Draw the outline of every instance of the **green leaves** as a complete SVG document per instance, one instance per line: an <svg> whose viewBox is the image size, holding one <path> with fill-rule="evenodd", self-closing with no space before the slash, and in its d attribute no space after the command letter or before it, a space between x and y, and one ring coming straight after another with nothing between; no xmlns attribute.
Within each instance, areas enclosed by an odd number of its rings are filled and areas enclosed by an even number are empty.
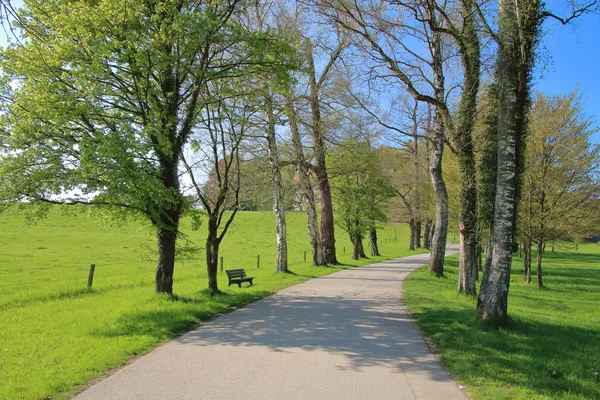
<svg viewBox="0 0 600 400"><path fill-rule="evenodd" d="M331 175L332 191L334 199L334 209L337 215L336 221L352 237L357 234L364 234L378 223L386 222L385 208L387 200L395 195L387 179L383 174L377 150L373 149L369 143L354 139L346 139L335 149L329 160L329 168Z"/></svg>
<svg viewBox="0 0 600 400"><path fill-rule="evenodd" d="M526 167L521 206L521 228L528 237L535 242L543 243L549 240L573 240L592 233L599 221L598 202L600 191L599 170L600 148L590 142L590 138L598 129L588 117L584 116L581 96L575 92L568 95L549 97L543 94L539 94L531 113L528 142L525 158Z"/></svg>
<svg viewBox="0 0 600 400"><path fill-rule="evenodd" d="M45 199L57 195L66 200L70 191L76 189L88 197L89 202L129 207L146 215L155 223L162 221L166 210L182 210L186 207L179 192L179 158L193 131L201 124L202 107L222 96L235 97L235 86L225 84L228 93L210 93L205 88L212 82L238 76L251 76L267 67L280 80L289 79L288 68L292 65L293 51L270 32L248 32L239 22L240 3L218 1L206 3L171 1L143 2L107 0L101 1L28 1L22 15L21 33L26 40L3 51L1 56L3 112L0 121L4 155L0 165L0 173L6 182L3 199Z"/></svg>

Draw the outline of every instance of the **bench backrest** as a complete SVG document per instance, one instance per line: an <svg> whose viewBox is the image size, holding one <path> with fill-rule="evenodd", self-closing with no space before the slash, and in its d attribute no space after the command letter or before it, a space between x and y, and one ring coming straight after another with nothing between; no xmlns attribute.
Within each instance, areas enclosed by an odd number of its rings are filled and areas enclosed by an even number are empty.
<svg viewBox="0 0 600 400"><path fill-rule="evenodd" d="M226 272L229 278L242 278L246 277L246 273L245 273L244 269L235 269L233 270L226 270Z"/></svg>

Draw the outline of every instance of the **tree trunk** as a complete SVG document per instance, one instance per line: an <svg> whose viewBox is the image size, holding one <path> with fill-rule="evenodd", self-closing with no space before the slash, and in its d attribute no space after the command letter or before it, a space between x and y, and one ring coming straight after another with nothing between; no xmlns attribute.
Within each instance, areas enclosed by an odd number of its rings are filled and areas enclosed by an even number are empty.
<svg viewBox="0 0 600 400"><path fill-rule="evenodd" d="M430 247L433 242L433 238L435 230L435 223L432 222L430 231L429 236L429 241Z"/></svg>
<svg viewBox="0 0 600 400"><path fill-rule="evenodd" d="M276 223L277 251L277 264L276 271L277 273L281 272L285 273L289 272L288 267L287 233L286 230L286 217L283 202L283 189L279 181L279 187L274 195L280 197L275 203Z"/></svg>
<svg viewBox="0 0 600 400"><path fill-rule="evenodd" d="M448 197L445 183L442 174L442 159L444 143L443 132L443 127L440 115L438 118L436 136L433 140L430 173L435 193L436 206L435 221L431 243L429 267L429 271L439 276L443 276L443 270L448 227ZM437 135L441 132L441 136Z"/></svg>
<svg viewBox="0 0 600 400"><path fill-rule="evenodd" d="M542 242L538 242L537 251L537 280L538 288L541 289L543 288L542 275L542 266L543 252L544 252L543 248L543 244Z"/></svg>
<svg viewBox="0 0 600 400"><path fill-rule="evenodd" d="M448 228L448 196L442 172L442 160L444 148L445 132L442 113L439 107L435 107L434 120L430 166L429 170L435 194L436 211L434 231L430 254L429 271L439 276L443 276L444 261ZM433 30L431 42L432 62L434 74L434 93L437 100L443 103L445 99L442 46L441 34Z"/></svg>
<svg viewBox="0 0 600 400"><path fill-rule="evenodd" d="M460 188L460 201L459 222L460 244L459 273L458 293L463 292L469 296L476 296L477 257L478 231L476 166L474 154L473 133L477 108L477 99L479 87L480 67L480 49L473 8L469 0L464 0L463 5L463 27L459 44L459 50L463 67L464 81L463 89L460 100L456 127L453 133L453 139L458 156Z"/></svg>
<svg viewBox="0 0 600 400"><path fill-rule="evenodd" d="M486 282L489 280L489 275L491 271L493 246L492 239L493 232L490 231L487 245L485 251L485 262L481 282L480 291L478 299L478 305L480 301L481 302L484 297L486 292L483 290Z"/></svg>
<svg viewBox="0 0 600 400"><path fill-rule="evenodd" d="M476 259L478 238L477 233L477 204L476 175L472 141L462 138L467 142L463 144L461 139L456 142L461 142L462 152L458 155L461 185L460 188L460 208L459 227L460 241L459 274L458 293L464 292L468 296L476 296L476 291L477 257Z"/></svg>
<svg viewBox="0 0 600 400"><path fill-rule="evenodd" d="M415 248L415 225L414 218L411 218L409 222L410 232L410 237L409 250L414 250Z"/></svg>
<svg viewBox="0 0 600 400"><path fill-rule="evenodd" d="M499 87L498 135L498 166L494 215L492 264L489 273L482 282L477 308L483 315L484 320L492 321L496 326L507 324L507 310L513 248L513 239L516 208L518 181L521 165L519 160L523 145L522 141L526 125L526 114L529 97L529 81L533 57L533 45L537 27L539 4L531 2L521 5L509 0L501 0L499 6L499 35L500 43L498 65ZM525 25L516 22L523 21Z"/></svg>
<svg viewBox="0 0 600 400"><path fill-rule="evenodd" d="M161 168L162 180L164 187L172 193L176 193L173 200L169 203L157 207L161 211L158 220L153 221L157 228L157 243L159 259L156 272L155 285L155 289L156 293L162 293L173 294L173 277L175 260L177 235L182 205L181 194L179 186L179 179L177 166L179 161L179 154L175 152L167 156L163 154L161 158Z"/></svg>
<svg viewBox="0 0 600 400"><path fill-rule="evenodd" d="M357 260L361 258L366 258L366 254L364 252L363 242L363 238L361 234L357 234L352 236L354 236L354 237L352 241L353 247L353 252L352 259Z"/></svg>
<svg viewBox="0 0 600 400"><path fill-rule="evenodd" d="M173 230L165 228L159 228L157 231L157 241L159 258L156 273L156 282L155 287L156 293L166 293L172 296L173 292L173 278L176 244L177 234Z"/></svg>
<svg viewBox="0 0 600 400"><path fill-rule="evenodd" d="M370 232L370 238L371 256L380 256L379 250L378 249L378 245L377 241L378 241L377 237L377 233L376 229L371 229Z"/></svg>
<svg viewBox="0 0 600 400"><path fill-rule="evenodd" d="M490 272L482 283L478 307L479 311L483 314L484 319L492 321L497 325L505 325L507 318L507 306L512 258L513 230L513 215L515 211L516 167L515 147L516 141L516 120L511 116L517 114L515 97L509 97L507 92L513 92L516 88L516 82L514 78L514 67L506 62L505 69L501 75L502 80L501 85L501 96L499 118L498 147L498 170L494 220L492 240L492 255Z"/></svg>
<svg viewBox="0 0 600 400"><path fill-rule="evenodd" d="M208 220L208 236L206 242L206 258L209 289L212 295L221 293L218 287L218 282L217 278L219 255L219 251L220 241L218 237L217 226L216 221Z"/></svg>
<svg viewBox="0 0 600 400"><path fill-rule="evenodd" d="M420 177L419 147L418 132L419 123L417 117L417 112L418 102L415 101L412 115L413 117L413 146L414 150L413 155L414 179L415 183L414 190L415 190L414 197L414 237L414 243L413 248L421 248L421 211L420 190L421 186Z"/></svg>
<svg viewBox="0 0 600 400"><path fill-rule="evenodd" d="M528 283L530 283L531 273L531 241L524 235L523 242L523 256L524 274L523 279Z"/></svg>
<svg viewBox="0 0 600 400"><path fill-rule="evenodd" d="M335 246L334 221L331 192L326 165L324 135L321 117L320 108L319 89L317 81L312 50L312 43L307 38L306 43L306 53L308 65L310 93L309 98L312 120L312 132L315 163L314 170L317 180L321 196L321 239L323 254L323 261L327 264L337 264Z"/></svg>
<svg viewBox="0 0 600 400"><path fill-rule="evenodd" d="M531 281L531 253L532 241L531 243L532 231L533 205L532 198L532 189L528 190L527 219L527 223L526 227L527 231L527 235L523 235L524 255L524 278L529 285ZM532 182L529 183L532 184Z"/></svg>
<svg viewBox="0 0 600 400"><path fill-rule="evenodd" d="M328 180L326 170L323 175L322 173L320 179L318 175L321 198L321 235L322 241L323 259L326 264L338 264L335 247L334 225L332 201L330 186Z"/></svg>
<svg viewBox="0 0 600 400"><path fill-rule="evenodd" d="M265 100L265 109L267 116L267 139L269 154L269 159L272 173L273 191L274 195L273 200L273 206L276 216L277 259L276 272L288 272L287 238L286 229L286 219L284 201L283 181L281 175L276 139L275 120L271 96L267 96Z"/></svg>
<svg viewBox="0 0 600 400"><path fill-rule="evenodd" d="M430 248L430 239L431 225L431 221L428 217L425 222L424 228L423 239L423 246L426 250Z"/></svg>
<svg viewBox="0 0 600 400"><path fill-rule="evenodd" d="M461 228L460 241L459 266L458 293L464 293L468 296L476 296L476 291L477 258L477 240L473 232L463 232ZM464 243L467 241L471 242L468 244Z"/></svg>
<svg viewBox="0 0 600 400"><path fill-rule="evenodd" d="M481 240L481 236L479 236L479 238L477 248L477 253L476 258L477 258L476 262L477 266L475 279L479 281L479 273L482 269L482 264L481 260L483 251L482 248Z"/></svg>
<svg viewBox="0 0 600 400"><path fill-rule="evenodd" d="M323 252L317 214L316 202L312 186L310 182L308 165L305 158L303 148L297 123L298 117L294 109L292 92L286 96L286 110L292 135L292 141L295 151L299 177L303 195L306 203L307 225L309 240L311 244L312 254L312 266L318 266L326 265L323 259Z"/></svg>

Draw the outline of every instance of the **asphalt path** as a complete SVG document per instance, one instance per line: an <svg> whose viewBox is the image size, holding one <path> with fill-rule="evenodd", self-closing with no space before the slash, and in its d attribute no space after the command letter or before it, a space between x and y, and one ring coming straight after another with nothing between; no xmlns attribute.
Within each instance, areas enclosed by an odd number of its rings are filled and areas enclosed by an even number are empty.
<svg viewBox="0 0 600 400"><path fill-rule="evenodd" d="M409 316L401 299L403 279L411 272L428 261L428 253L346 270L298 284L203 325L139 358L76 396L77 400L100 399L258 399L323 399L327 400L370 399L418 399L463 400L468 398L431 353Z"/></svg>

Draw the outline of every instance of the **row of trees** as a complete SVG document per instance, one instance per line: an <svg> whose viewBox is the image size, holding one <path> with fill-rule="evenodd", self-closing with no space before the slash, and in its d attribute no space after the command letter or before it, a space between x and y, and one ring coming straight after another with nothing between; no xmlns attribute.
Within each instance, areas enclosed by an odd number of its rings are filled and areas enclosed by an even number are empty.
<svg viewBox="0 0 600 400"><path fill-rule="evenodd" d="M402 88L417 101L426 103L433 107L432 123L428 138L431 146L429 169L436 200L435 226L431 251L430 270L439 275L443 274L443 256L448 224L448 194L442 171L442 157L445 145L449 143L458 163L459 187L458 223L460 234L460 266L459 291L475 297L478 266L478 249L481 237L477 199L483 194L489 196L484 202L493 206L493 217L489 222L489 245L477 306L484 318L499 324L505 323L513 252L515 240L518 202L521 190L521 179L524 168L531 80L536 48L542 24L547 17L564 22L595 8L595 2L580 6L573 5L572 15L566 18L556 16L537 1L518 2L500 1L494 19L488 4L466 0L441 4L435 1L413 2L395 1L383 4L367 1L321 1L315 2L328 19L352 34L369 69L368 76ZM473 136L479 113L480 84L482 77L493 82L489 91L491 110L484 121L496 138L486 149L497 156L482 157L482 161L492 163L483 167L487 187L479 193L477 189L478 175ZM487 69L481 63L488 56L495 57L495 63ZM448 80L459 89L456 94L450 93L445 86Z"/></svg>
<svg viewBox="0 0 600 400"><path fill-rule="evenodd" d="M252 208L266 197L247 184L261 178L270 184L277 223L277 272L287 272L286 208L290 198L289 177L297 190L290 196L305 208L314 266L337 263L333 220L348 233L354 245L354 257L364 256L363 239L368 233L373 254L378 254L376 229L386 218L386 204L400 205L411 228L411 247L430 247L429 271L442 276L450 210L452 202L460 233L460 292L476 297L482 245L489 243L477 306L485 318L500 324L506 320L512 255L519 222L528 254L532 242L538 244L538 276L541 280L540 243L559 236L552 222L561 209L546 199L553 196L569 199L562 212L578 212L597 204L597 165L581 168L587 183L558 174L578 152L587 151L588 160L597 160L597 149L589 151L590 122L573 120L583 131L556 165L557 151L531 133L548 129L528 122L531 77L541 26L547 17L563 22L594 9L595 3L572 7L572 15L563 20L535 1L500 1L497 6L472 0L434 1L309 0L304 2L227 0L206 2L193 0L119 1L30 1L18 12L6 1L2 1L4 22L17 31L16 42L2 51L0 196L7 201L95 205L114 215L142 215L156 230L159 256L155 291L173 293L173 272L181 217L207 215L206 253L209 289L218 293L217 266L219 247L240 206ZM449 195L444 170L451 158L456 166L456 196ZM538 160L537 142L549 155ZM570 182L567 188L557 183L560 177ZM559 100L547 99L547 108Z"/></svg>

